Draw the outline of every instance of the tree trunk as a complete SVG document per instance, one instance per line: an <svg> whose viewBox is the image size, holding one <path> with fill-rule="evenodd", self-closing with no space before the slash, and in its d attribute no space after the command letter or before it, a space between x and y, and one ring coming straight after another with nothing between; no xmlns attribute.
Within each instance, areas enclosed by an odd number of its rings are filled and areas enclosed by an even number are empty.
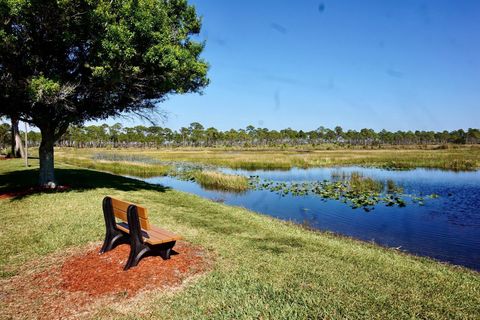
<svg viewBox="0 0 480 320"><path fill-rule="evenodd" d="M18 129L19 122L18 118L17 118L13 116L11 118L11 151L12 157L18 158L20 157L24 158L25 155L24 150L19 132L19 127Z"/></svg>
<svg viewBox="0 0 480 320"><path fill-rule="evenodd" d="M42 140L39 149L40 167L39 182L40 186L49 187L55 187L51 183L55 183L54 168L54 144L55 140L54 133L53 129L47 128L40 128Z"/></svg>

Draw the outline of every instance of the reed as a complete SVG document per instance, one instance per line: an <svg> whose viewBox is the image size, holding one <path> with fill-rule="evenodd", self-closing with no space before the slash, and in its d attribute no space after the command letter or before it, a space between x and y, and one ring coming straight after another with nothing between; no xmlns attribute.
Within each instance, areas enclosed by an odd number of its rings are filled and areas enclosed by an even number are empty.
<svg viewBox="0 0 480 320"><path fill-rule="evenodd" d="M352 172L348 181L349 186L350 190L356 193L361 193L372 192L379 193L383 191L384 187L383 183L368 177L365 177L361 174L357 172Z"/></svg>
<svg viewBox="0 0 480 320"><path fill-rule="evenodd" d="M244 176L238 175L227 174L215 171L195 171L193 175L194 180L206 189L233 191L241 192L246 191L249 187L249 183L248 178Z"/></svg>

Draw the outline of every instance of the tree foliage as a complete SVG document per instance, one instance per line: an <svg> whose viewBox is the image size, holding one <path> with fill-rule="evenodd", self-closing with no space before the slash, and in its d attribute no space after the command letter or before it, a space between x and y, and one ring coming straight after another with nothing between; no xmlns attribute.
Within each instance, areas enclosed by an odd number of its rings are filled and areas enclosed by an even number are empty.
<svg viewBox="0 0 480 320"><path fill-rule="evenodd" d="M35 125L42 131L43 149L53 150L53 142L62 136L70 124L79 124L86 120L101 119L131 112L139 113L153 109L170 94L199 91L209 83L206 77L208 65L200 56L204 45L191 39L200 31L201 23L193 7L187 4L186 0L127 0L121 1L95 0L0 0L0 76L2 81L0 99L2 107L0 114L17 114L23 120Z"/></svg>
<svg viewBox="0 0 480 320"><path fill-rule="evenodd" d="M396 145L428 145L453 144L480 144L480 130L471 128L466 131L462 129L450 131L397 131L393 132L385 130L377 131L366 128L359 130L345 130L339 126L332 129L321 127L312 131L295 130L290 128L279 130L270 130L266 128L257 128L251 125L244 129L233 129L222 131L212 127L206 128L198 122L194 122L187 127L183 127L178 130L156 126L145 127L147 126L124 127L119 123L110 126L106 124L87 126L71 126L60 141L60 145L75 147L220 147L228 146L243 147L271 147L332 144L343 146L369 146Z"/></svg>
<svg viewBox="0 0 480 320"><path fill-rule="evenodd" d="M11 80L10 87L29 96L29 102L24 107L12 106L16 111L20 111L24 118L41 127L44 122L70 123L113 116L147 107L152 109L155 103L164 99L167 94L197 91L207 84L206 74L207 64L199 57L204 45L191 40L191 36L199 32L200 24L193 7L187 5L186 1L161 1L157 0L131 1L54 1L50 0L14 1L1 0L2 29L0 33L2 44L0 51L2 75Z"/></svg>

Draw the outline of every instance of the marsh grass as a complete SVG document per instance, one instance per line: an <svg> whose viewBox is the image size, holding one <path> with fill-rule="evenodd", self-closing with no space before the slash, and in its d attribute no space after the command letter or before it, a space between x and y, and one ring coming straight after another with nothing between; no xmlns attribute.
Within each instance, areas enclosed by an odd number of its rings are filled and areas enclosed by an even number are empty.
<svg viewBox="0 0 480 320"><path fill-rule="evenodd" d="M402 187L396 184L393 180L389 179L388 178L386 186L387 192L388 193L403 193L403 191L404 191Z"/></svg>
<svg viewBox="0 0 480 320"><path fill-rule="evenodd" d="M369 177L364 177L361 173L357 172L352 172L348 180L348 184L351 191L358 193L367 193L365 192L381 193L384 189L384 184L380 181L375 180Z"/></svg>
<svg viewBox="0 0 480 320"><path fill-rule="evenodd" d="M158 150L144 149L117 149L113 150L99 149L77 149L61 148L57 149L59 154L68 154L83 157L88 157L96 153L115 154L127 156L133 153L138 157L146 157L163 161L185 162L247 170L286 170L296 167L303 168L353 165L391 169L431 168L460 171L480 169L480 146L466 146L461 147L442 149L381 149L365 150L361 149L325 150L307 149L309 150L293 149L282 150L276 149L257 150L203 149L162 149Z"/></svg>
<svg viewBox="0 0 480 320"><path fill-rule="evenodd" d="M348 149L342 150L262 150L258 151L244 150L213 150L209 149L201 150L162 150L148 153L152 156L167 160L177 160L195 162L236 169L253 170L287 170L294 167L303 168L354 165L392 169L432 168L459 171L480 169L480 147L472 146L462 148L434 150L430 149L380 150L352 150Z"/></svg>
<svg viewBox="0 0 480 320"><path fill-rule="evenodd" d="M193 177L196 182L206 189L233 191L241 192L245 191L249 189L249 181L247 177L239 175L235 175L214 171L197 171L193 173Z"/></svg>
<svg viewBox="0 0 480 320"><path fill-rule="evenodd" d="M124 161L116 161L98 160L87 158L61 157L57 157L58 162L96 170L105 171L117 174L127 175L145 178L156 176L164 176L168 174L172 171L171 167L163 165L145 163Z"/></svg>
<svg viewBox="0 0 480 320"><path fill-rule="evenodd" d="M206 189L239 192L246 191L249 187L248 177L223 173L206 169L204 170L198 166L182 163L177 166L174 164L166 165L159 161L151 158L138 156L93 154L92 158L79 157L77 158L60 156L58 160L62 163L68 164L90 169L105 171L117 174L146 178L156 176L163 176L170 175L185 180L194 180Z"/></svg>
<svg viewBox="0 0 480 320"><path fill-rule="evenodd" d="M357 171L350 172L341 170L334 170L331 174L332 181L341 181L345 182L348 186L349 190L353 192L360 193L369 192L380 193L386 188L383 182L365 176L361 173Z"/></svg>
<svg viewBox="0 0 480 320"><path fill-rule="evenodd" d="M2 215L0 222L0 268L4 282L14 275L22 276L23 265L41 258L48 260L51 254L60 254L88 243L101 241L104 235L104 224L100 201L106 194L147 206L153 224L183 235L188 242L201 246L216 256L212 271L192 283L185 284L181 290L147 292L148 299L137 299L131 308L112 306L99 309L91 305L94 319L133 319L138 318L207 319L362 319L476 319L480 313L480 275L476 272L439 263L430 259L417 257L375 245L327 233L308 231L298 226L240 208L217 203L192 195L151 185L140 181L97 171L87 170L61 164L57 166L57 177L63 182L70 182L73 186L69 192L37 194L9 200L0 200ZM5 190L14 185L18 186L34 184L38 175L37 162L32 161L32 168L25 170L21 160L0 161L0 189ZM1 301L0 318L4 309L9 307L8 302ZM40 309L33 296L31 306L36 310ZM128 306L131 300L126 300L121 306ZM40 271L49 270L40 266Z"/></svg>

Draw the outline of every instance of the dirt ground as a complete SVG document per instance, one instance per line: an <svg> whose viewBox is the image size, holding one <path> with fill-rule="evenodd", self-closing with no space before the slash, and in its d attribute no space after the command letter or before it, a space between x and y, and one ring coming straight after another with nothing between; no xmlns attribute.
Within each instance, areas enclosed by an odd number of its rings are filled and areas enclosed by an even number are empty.
<svg viewBox="0 0 480 320"><path fill-rule="evenodd" d="M33 194L46 192L51 193L58 192L62 192L70 190L70 186L62 185L61 186L57 186L53 189L41 187L35 186L37 187L28 187L21 189L4 191L0 192L0 200L5 199L9 199L24 196Z"/></svg>
<svg viewBox="0 0 480 320"><path fill-rule="evenodd" d="M200 248L184 242L178 242L170 259L166 261L159 257L145 257L138 266L125 271L123 269L129 253L129 245L121 245L113 250L102 255L98 253L101 247L98 243L62 256L58 254L52 256L48 267L36 270L34 260L18 274L10 278L1 280L0 285L2 289L0 295L1 301L0 318L4 319L50 319L83 318L87 317L97 310L105 306L115 309L116 304L120 308L132 302L136 296L145 295L153 291L176 291L187 281L209 270L209 259L206 252Z"/></svg>

